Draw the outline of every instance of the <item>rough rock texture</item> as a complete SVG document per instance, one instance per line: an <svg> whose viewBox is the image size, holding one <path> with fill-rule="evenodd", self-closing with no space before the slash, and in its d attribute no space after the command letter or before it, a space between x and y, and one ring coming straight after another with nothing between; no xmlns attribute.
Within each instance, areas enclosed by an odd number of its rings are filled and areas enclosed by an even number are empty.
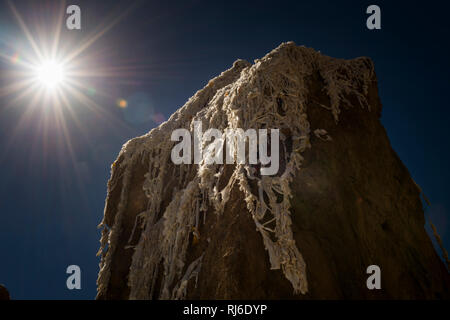
<svg viewBox="0 0 450 320"><path fill-rule="evenodd" d="M10 296L8 291L4 286L0 284L0 300L10 300Z"/></svg>
<svg viewBox="0 0 450 320"><path fill-rule="evenodd" d="M106 202L100 252L101 258L97 299L380 299L449 298L450 275L434 249L424 229L425 223L419 189L391 147L386 133L379 120L381 109L373 64L368 58L343 60L327 57L311 49L286 42L252 65L240 60L198 92L166 122L145 135L125 144L113 166ZM216 128L224 132L228 128L280 128L280 170L275 176L261 176L261 164L188 164L174 165L169 157L176 142L170 140L173 129L185 128L193 132L193 121L202 121L203 129ZM368 290L366 268L374 264L381 268L381 290Z"/></svg>

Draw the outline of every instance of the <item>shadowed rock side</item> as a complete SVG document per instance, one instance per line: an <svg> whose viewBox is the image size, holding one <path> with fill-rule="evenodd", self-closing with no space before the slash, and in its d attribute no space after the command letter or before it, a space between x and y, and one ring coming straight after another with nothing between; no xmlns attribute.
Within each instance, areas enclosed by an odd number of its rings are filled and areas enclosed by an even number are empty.
<svg viewBox="0 0 450 320"><path fill-rule="evenodd" d="M106 202L100 252L101 258L97 299L420 299L449 298L449 273L435 251L424 227L425 222L418 188L394 151L380 122L381 106L372 62L366 58L343 60L327 57L311 49L286 42L252 65L240 60L198 92L166 122L145 135L126 142L113 166ZM185 128L193 132L193 121L201 121L204 133L209 127L224 131L228 128L280 128L280 169L276 176L260 176L260 165L205 165L174 165L169 156L175 143L170 140L173 129ZM381 268L381 290L368 290L366 268L374 264Z"/></svg>

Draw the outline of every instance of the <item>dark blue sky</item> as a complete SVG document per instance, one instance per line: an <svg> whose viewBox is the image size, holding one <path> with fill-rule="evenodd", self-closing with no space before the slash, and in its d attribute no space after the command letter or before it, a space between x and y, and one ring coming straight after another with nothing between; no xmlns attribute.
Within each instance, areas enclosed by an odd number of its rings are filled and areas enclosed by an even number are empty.
<svg viewBox="0 0 450 320"><path fill-rule="evenodd" d="M152 129L163 115L166 119L210 79L231 66L234 60L241 58L250 61L263 56L282 42L291 40L341 59L368 55L375 63L383 109L382 119L393 147L433 204L428 212L449 249L449 214L450 158L448 138L449 104L449 6L447 1L351 1L184 1L142 1L111 29L95 42L81 55L79 64L102 77L87 77L83 81L90 89L83 92L99 105L92 109L71 98L72 111L63 108L58 118L54 109L41 102L31 112L26 99L16 103L12 102L22 91L10 94L0 89L0 283L4 283L15 299L93 299L96 293L95 283L99 262L95 255L98 248L99 231L95 228L102 218L109 168L125 141ZM110 1L90 0L69 2L80 5L82 13L82 31L68 31L62 26L61 45L68 52L73 52L94 33L131 6L132 1ZM55 9L61 1L29 1L15 0L14 4L33 35L39 34L50 37L54 30L52 22L62 14ZM6 2L0 1L0 53L4 55L22 54L30 49ZM380 5L382 15L382 30L370 31L365 27L366 7L371 4ZM82 272L82 290L67 291L65 269L70 264L80 265ZM0 59L0 88L11 84L10 73L21 67L6 59ZM125 110L116 106L117 99L126 99L130 105ZM64 133L59 119L63 119L67 127Z"/></svg>

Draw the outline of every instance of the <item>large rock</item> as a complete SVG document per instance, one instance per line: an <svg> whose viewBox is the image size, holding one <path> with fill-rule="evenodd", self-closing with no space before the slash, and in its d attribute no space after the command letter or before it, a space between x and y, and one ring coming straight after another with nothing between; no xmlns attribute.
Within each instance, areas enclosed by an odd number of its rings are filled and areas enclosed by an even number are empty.
<svg viewBox="0 0 450 320"><path fill-rule="evenodd" d="M373 64L368 58L345 60L330 58L308 48L286 42L252 65L240 60L198 92L166 122L145 135L126 142L113 166L104 213L98 293L98 299L281 299L376 299L449 298L449 273L435 251L424 229L425 223L419 189L394 151L380 122L381 107ZM203 129L216 128L224 132L226 128L280 128L280 170L275 176L261 176L261 166L248 164L174 165L170 158L172 147L177 143L171 141L172 131L179 128L193 129L194 121L202 121ZM381 290L368 290L366 268L375 264L381 269Z"/></svg>
<svg viewBox="0 0 450 320"><path fill-rule="evenodd" d="M10 300L10 296L8 290L4 286L0 284L0 300Z"/></svg>

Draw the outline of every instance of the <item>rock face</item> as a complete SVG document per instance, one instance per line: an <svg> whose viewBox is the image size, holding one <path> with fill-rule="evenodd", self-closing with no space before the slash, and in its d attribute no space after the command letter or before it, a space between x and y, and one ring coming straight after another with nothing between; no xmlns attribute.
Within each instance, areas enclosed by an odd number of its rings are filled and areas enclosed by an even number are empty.
<svg viewBox="0 0 450 320"><path fill-rule="evenodd" d="M420 191L391 147L386 133L379 120L381 110L373 64L368 58L345 60L330 58L308 48L285 42L253 65L240 60L198 92L166 122L145 135L126 142L112 168L102 227L100 274L98 278L98 299L413 299L449 298L450 277L425 231ZM175 165L171 160L172 147L178 143L170 140L173 130L183 128L193 131L195 121L201 121L203 129L216 128L224 132L223 139L229 139L226 128L280 129L280 165L277 175L261 175L261 164L185 164ZM381 290L368 290L366 268L375 264L381 269Z"/></svg>
<svg viewBox="0 0 450 320"><path fill-rule="evenodd" d="M10 296L8 291L4 286L0 284L0 300L10 300Z"/></svg>

